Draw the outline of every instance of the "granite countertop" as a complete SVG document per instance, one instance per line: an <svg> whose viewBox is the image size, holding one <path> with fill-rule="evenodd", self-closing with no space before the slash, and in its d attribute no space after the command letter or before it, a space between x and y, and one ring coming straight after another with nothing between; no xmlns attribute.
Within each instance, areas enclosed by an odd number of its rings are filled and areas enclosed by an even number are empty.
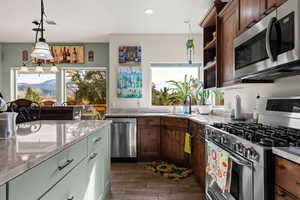
<svg viewBox="0 0 300 200"><path fill-rule="evenodd" d="M103 121L98 120L96 121L91 120L87 121L60 121L52 120L50 121L40 121L18 124L17 127L17 135L15 139L0 140L0 185L5 183L44 161L85 138L96 130L110 124L112 122L107 120Z"/></svg>
<svg viewBox="0 0 300 200"><path fill-rule="evenodd" d="M205 124L210 125L216 122L220 123L221 121L222 123L237 122L228 117L227 117L220 115L205 115L195 114L187 115L183 114L163 113L140 113L136 112L138 113L110 113L106 114L107 119L108 118L119 117L125 117L123 118L130 117L173 117L180 118L189 119L196 122Z"/></svg>
<svg viewBox="0 0 300 200"><path fill-rule="evenodd" d="M294 162L300 165L300 147L273 147L272 149L273 153L284 158Z"/></svg>

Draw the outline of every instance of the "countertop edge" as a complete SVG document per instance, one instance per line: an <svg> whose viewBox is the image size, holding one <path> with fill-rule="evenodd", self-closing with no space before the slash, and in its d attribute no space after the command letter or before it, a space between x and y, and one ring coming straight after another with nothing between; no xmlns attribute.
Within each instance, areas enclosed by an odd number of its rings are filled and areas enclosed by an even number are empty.
<svg viewBox="0 0 300 200"><path fill-rule="evenodd" d="M273 147L272 150L273 154L277 155L288 160L296 163L300 165L300 155L296 155L298 154L292 152L288 150L288 147ZM299 151L300 153L300 149L299 147Z"/></svg>
<svg viewBox="0 0 300 200"><path fill-rule="evenodd" d="M91 135L96 131L112 123L112 121L110 120L102 120L103 124L95 129L94 131L82 136L75 139L67 143L62 147L54 150L50 152L46 155L38 158L35 160L21 163L19 166L7 173L3 176L0 176L0 186L5 184L30 170L46 161L56 155L87 138Z"/></svg>

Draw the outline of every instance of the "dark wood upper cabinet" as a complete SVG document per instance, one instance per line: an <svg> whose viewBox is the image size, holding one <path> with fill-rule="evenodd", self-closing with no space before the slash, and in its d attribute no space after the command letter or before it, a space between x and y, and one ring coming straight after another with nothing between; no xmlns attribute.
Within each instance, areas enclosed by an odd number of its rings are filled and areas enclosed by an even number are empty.
<svg viewBox="0 0 300 200"><path fill-rule="evenodd" d="M219 85L222 87L234 84L235 80L234 79L234 48L233 43L236 36L238 32L239 28L238 26L239 22L238 1L237 0L233 0L220 14L218 17L219 27L220 28L218 36L218 40L220 43L220 48L218 49L220 57L219 58L219 73L220 81Z"/></svg>
<svg viewBox="0 0 300 200"><path fill-rule="evenodd" d="M265 6L265 0L240 0L240 4L239 9L240 14L239 18L240 22L240 31L242 32L254 25L256 23L257 23L264 10L262 10L261 6Z"/></svg>
<svg viewBox="0 0 300 200"><path fill-rule="evenodd" d="M161 144L160 137L160 118L158 117L144 117L142 118L138 118L138 155L139 161L153 161L161 159L160 154L160 148Z"/></svg>

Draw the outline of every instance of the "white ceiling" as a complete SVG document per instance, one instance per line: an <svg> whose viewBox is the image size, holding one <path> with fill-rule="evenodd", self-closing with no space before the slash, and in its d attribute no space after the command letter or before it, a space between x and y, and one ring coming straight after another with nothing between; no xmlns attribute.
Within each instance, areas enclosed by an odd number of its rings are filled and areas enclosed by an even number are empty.
<svg viewBox="0 0 300 200"><path fill-rule="evenodd" d="M187 25L183 23L185 19L190 19L193 26L193 32L197 33L201 31L198 25L203 15L209 7L211 0L45 0L46 13L49 18L57 21L57 26L46 26L46 39L50 42L102 42L107 41L109 33L156 33L160 34L179 33L184 33L188 32ZM33 42L34 38L34 34L31 30L34 26L30 23L34 19L39 19L40 7L40 0L0 0L0 42ZM151 16L146 15L143 11L147 8L152 8L155 13Z"/></svg>

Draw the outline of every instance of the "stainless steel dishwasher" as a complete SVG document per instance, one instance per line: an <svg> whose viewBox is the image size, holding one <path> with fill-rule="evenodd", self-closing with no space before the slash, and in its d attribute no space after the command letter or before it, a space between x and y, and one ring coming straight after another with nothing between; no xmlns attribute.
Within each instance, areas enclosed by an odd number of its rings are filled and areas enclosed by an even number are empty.
<svg viewBox="0 0 300 200"><path fill-rule="evenodd" d="M135 161L137 158L137 122L136 118L109 118L107 119L112 121L111 134L111 153L112 161Z"/></svg>

